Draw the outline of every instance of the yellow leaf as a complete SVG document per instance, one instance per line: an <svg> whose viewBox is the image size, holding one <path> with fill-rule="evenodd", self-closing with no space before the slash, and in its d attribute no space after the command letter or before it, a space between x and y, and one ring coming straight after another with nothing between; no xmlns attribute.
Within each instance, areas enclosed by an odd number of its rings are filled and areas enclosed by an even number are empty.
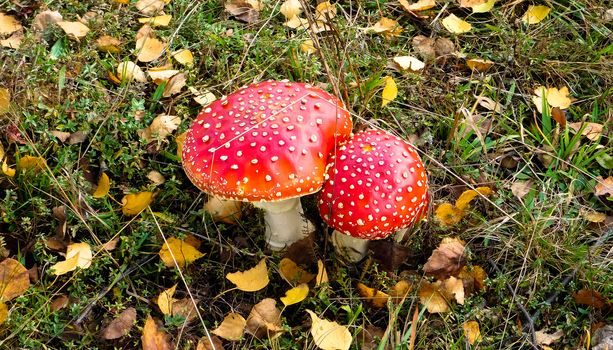
<svg viewBox="0 0 613 350"><path fill-rule="evenodd" d="M87 35L90 30L86 25L80 22L76 21L73 22L69 21L58 21L56 24L61 27L66 34L71 38L78 40L83 38Z"/></svg>
<svg viewBox="0 0 613 350"><path fill-rule="evenodd" d="M168 82L163 92L162 96L165 97L169 97L178 93L179 93L186 83L186 76L183 72L178 74L174 75Z"/></svg>
<svg viewBox="0 0 613 350"><path fill-rule="evenodd" d="M8 308L6 304L4 302L0 302L0 325L4 323L7 320L8 316Z"/></svg>
<svg viewBox="0 0 613 350"><path fill-rule="evenodd" d="M262 259L254 268L244 271L240 271L232 273L228 273L226 277L229 281L236 285L236 288L242 291L253 292L260 290L267 286L269 282L268 272L265 259Z"/></svg>
<svg viewBox="0 0 613 350"><path fill-rule="evenodd" d="M158 296L157 300L157 304L161 311L165 315L172 315L172 305L177 300L173 298L177 285L177 283L170 288L164 291Z"/></svg>
<svg viewBox="0 0 613 350"><path fill-rule="evenodd" d="M316 284L314 285L318 286L324 283L328 283L329 281L326 269L322 260L318 260L317 263L318 267L318 271L315 282Z"/></svg>
<svg viewBox="0 0 613 350"><path fill-rule="evenodd" d="M152 122L149 127L138 131L139 136L148 142L156 140L163 140L175 130L177 129L181 121L181 118L177 116L166 115L162 114L157 116Z"/></svg>
<svg viewBox="0 0 613 350"><path fill-rule="evenodd" d="M164 27L168 26L169 23L173 16L169 15L160 15L162 16L158 16L146 18L140 18L138 19L139 23L146 24L148 24L153 27Z"/></svg>
<svg viewBox="0 0 613 350"><path fill-rule="evenodd" d="M171 350L175 348L171 343L168 335L162 330L160 330L154 319L149 314L143 328L143 332L141 337L142 349L145 350Z"/></svg>
<svg viewBox="0 0 613 350"><path fill-rule="evenodd" d="M420 303L425 306L430 313L443 313L449 311L449 306L446 301L440 289L441 282L439 281L432 283L426 281L422 281L420 285L419 292Z"/></svg>
<svg viewBox="0 0 613 350"><path fill-rule="evenodd" d="M21 170L30 170L37 171L45 169L46 165L46 163L45 159L41 157L29 156L24 156L19 160L18 164L18 168Z"/></svg>
<svg viewBox="0 0 613 350"><path fill-rule="evenodd" d="M605 221L607 216L605 213L598 212L591 210L581 208L580 213L583 217L584 218L590 222L596 223L600 223Z"/></svg>
<svg viewBox="0 0 613 350"><path fill-rule="evenodd" d="M182 161L182 152L183 146L187 132L185 132L179 135L175 138L175 142L177 143L177 155Z"/></svg>
<svg viewBox="0 0 613 350"><path fill-rule="evenodd" d="M137 60L141 62L150 62L155 60L161 56L166 48L166 44L158 39L150 37L142 37L137 40L136 44Z"/></svg>
<svg viewBox="0 0 613 350"><path fill-rule="evenodd" d="M309 23L307 19L302 18L298 16L294 16L286 21L284 24L286 26L293 29L304 29L308 28Z"/></svg>
<svg viewBox="0 0 613 350"><path fill-rule="evenodd" d="M0 12L0 35L8 35L21 29L22 29L22 26L19 21L12 16L4 14L5 13Z"/></svg>
<svg viewBox="0 0 613 350"><path fill-rule="evenodd" d="M462 280L452 276L442 281L442 290L448 297L448 299L454 298L458 304L463 305L465 296L464 288Z"/></svg>
<svg viewBox="0 0 613 350"><path fill-rule="evenodd" d="M8 48L16 49L20 48L24 37L24 33L22 30L15 32L9 37L5 39L0 40L0 46L2 46Z"/></svg>
<svg viewBox="0 0 613 350"><path fill-rule="evenodd" d="M488 70L495 63L491 61L486 59L474 58L476 59L470 59L466 60L466 63L468 67L472 70L479 72L484 72Z"/></svg>
<svg viewBox="0 0 613 350"><path fill-rule="evenodd" d="M566 86L559 89L554 87L546 88L542 86L538 86L534 91L535 94L532 99L537 109L540 113L543 113L542 109L543 105L543 98L545 98L548 106L557 107L561 109L566 109L571 105L572 101L569 95L569 90Z"/></svg>
<svg viewBox="0 0 613 350"><path fill-rule="evenodd" d="M241 339L244 333L246 321L240 314L232 312L225 316L225 317L221 324L215 329L210 332L224 339L231 341L236 341Z"/></svg>
<svg viewBox="0 0 613 350"><path fill-rule="evenodd" d="M182 49L172 53L173 58L180 64L187 66L193 65L194 57L191 51L187 49Z"/></svg>
<svg viewBox="0 0 613 350"><path fill-rule="evenodd" d="M0 115L5 113L9 111L10 104L11 98L10 91L6 88L1 88L0 86Z"/></svg>
<svg viewBox="0 0 613 350"><path fill-rule="evenodd" d="M302 301L307 297L309 290L308 284L303 283L289 290L285 294L285 296L280 298L284 305L287 306L292 305L298 303Z"/></svg>
<svg viewBox="0 0 613 350"><path fill-rule="evenodd" d="M469 344L472 345L479 340L481 340L480 329L479 324L475 321L468 321L463 324L463 326L464 334Z"/></svg>
<svg viewBox="0 0 613 350"><path fill-rule="evenodd" d="M159 12L162 11L166 3L161 0L138 0L135 4L136 7L143 15L150 16L154 15Z"/></svg>
<svg viewBox="0 0 613 350"><path fill-rule="evenodd" d="M319 3L316 7L316 20L323 20L323 21L334 18L336 16L337 10L336 6L332 4L328 1L326 1Z"/></svg>
<svg viewBox="0 0 613 350"><path fill-rule="evenodd" d="M8 258L0 263L0 301L8 301L24 294L30 285L29 275L27 270L19 261L9 258Z"/></svg>
<svg viewBox="0 0 613 350"><path fill-rule="evenodd" d="M83 242L81 243L76 243L70 244L67 248L66 256L65 260L57 263L51 267L53 270L55 275L62 275L72 271L79 267L84 269L89 267L91 265L92 257L92 250L88 243Z"/></svg>
<svg viewBox="0 0 613 350"><path fill-rule="evenodd" d="M134 80L145 83L147 79L144 72L142 71L140 67L133 62L129 61L125 61L118 64L117 69L117 76L119 80L124 81L130 81Z"/></svg>
<svg viewBox="0 0 613 350"><path fill-rule="evenodd" d="M304 53L308 54L312 54L317 52L317 50L314 45L313 41L310 39L306 39L301 45L301 51Z"/></svg>
<svg viewBox="0 0 613 350"><path fill-rule="evenodd" d="M10 168L6 162L6 160L2 161L1 169L4 174L10 177L14 177L16 172L16 171L14 168Z"/></svg>
<svg viewBox="0 0 613 350"><path fill-rule="evenodd" d="M378 308L382 308L386 306L388 301L390 297L389 295L383 292L373 288L371 288L362 283L358 283L357 286L358 293L369 302L370 302L373 307Z"/></svg>
<svg viewBox="0 0 613 350"><path fill-rule="evenodd" d="M98 182L98 183L97 187L95 191L92 195L94 198L100 198L104 197L108 194L110 187L110 181L108 175L105 174L107 173L102 173Z"/></svg>
<svg viewBox="0 0 613 350"><path fill-rule="evenodd" d="M436 6L436 4L435 0L420 0L415 3L411 4L409 4L407 0L399 0L399 2L404 9L410 12L417 11L422 11L430 9Z"/></svg>
<svg viewBox="0 0 613 350"><path fill-rule="evenodd" d="M392 76L387 76L383 79L385 79L385 85L382 92L382 107L385 107L386 105L397 97L398 91L397 86Z"/></svg>
<svg viewBox="0 0 613 350"><path fill-rule="evenodd" d="M148 191L144 192L136 193L125 195L122 199L122 211L124 215L129 216L137 215L138 214L149 206L153 199L153 193Z"/></svg>
<svg viewBox="0 0 613 350"><path fill-rule="evenodd" d="M488 0L487 2L477 5L472 6L472 9L473 13L486 13L490 11L494 7L496 0Z"/></svg>
<svg viewBox="0 0 613 350"><path fill-rule="evenodd" d="M525 13L522 18L522 21L527 24L536 24L540 22L547 17L551 10L549 7L541 5L530 5Z"/></svg>
<svg viewBox="0 0 613 350"><path fill-rule="evenodd" d="M461 221L464 216L464 211L449 203L443 203L438 206L435 212L436 217L442 224L447 226L456 224Z"/></svg>
<svg viewBox="0 0 613 350"><path fill-rule="evenodd" d="M286 19L286 20L290 20L295 17L299 16L302 12L302 6L300 0L288 0L284 1L280 8L280 11Z"/></svg>
<svg viewBox="0 0 613 350"><path fill-rule="evenodd" d="M193 87L189 87L188 89L194 96L194 101L201 105L202 106L206 106L216 100L216 96L211 92L207 90L201 91L200 91Z"/></svg>
<svg viewBox="0 0 613 350"><path fill-rule="evenodd" d="M393 62L394 62L403 70L417 71L421 70L425 67L425 63L416 58L412 56L398 56L393 58Z"/></svg>
<svg viewBox="0 0 613 350"><path fill-rule="evenodd" d="M389 38L392 37L398 36L403 30L396 20L390 19L383 16L375 25L365 28L365 31L370 32L380 33Z"/></svg>
<svg viewBox="0 0 613 350"><path fill-rule="evenodd" d="M451 14L443 19L441 23L448 31L452 33L459 34L467 32L471 30L472 28L471 24L459 18L455 14Z"/></svg>
<svg viewBox="0 0 613 350"><path fill-rule="evenodd" d="M120 40L110 36L106 35L104 35L97 39L96 42L97 49L102 52L115 53L119 53L121 50L120 45L121 47L121 42Z"/></svg>
<svg viewBox="0 0 613 350"><path fill-rule="evenodd" d="M181 268L190 263L204 256L204 254L200 252L194 247L187 243L174 237L170 237L164 244L159 252L159 255L166 267L175 267L175 259L178 266Z"/></svg>
<svg viewBox="0 0 613 350"><path fill-rule="evenodd" d="M279 263L279 267L278 265L280 275L289 283L293 286L297 284L305 283L309 283L315 276L299 266L289 258L283 258Z"/></svg>
<svg viewBox="0 0 613 350"><path fill-rule="evenodd" d="M311 317L312 323L310 332L313 337L315 343L321 350L348 350L352 342L352 337L347 327L339 325L338 323L319 318L313 311L307 309L307 311Z"/></svg>
<svg viewBox="0 0 613 350"><path fill-rule="evenodd" d="M474 190L470 190L464 191L456 201L455 205L458 209L463 210L467 209L471 201L476 197L480 195L483 196L489 196L493 194L493 191L488 187L479 187Z"/></svg>

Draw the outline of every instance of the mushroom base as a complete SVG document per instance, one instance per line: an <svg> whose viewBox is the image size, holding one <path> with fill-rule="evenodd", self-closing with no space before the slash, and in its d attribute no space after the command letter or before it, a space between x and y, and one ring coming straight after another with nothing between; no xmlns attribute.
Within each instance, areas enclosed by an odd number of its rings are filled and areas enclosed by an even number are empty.
<svg viewBox="0 0 613 350"><path fill-rule="evenodd" d="M299 198L293 198L291 199L275 202L257 202L253 203L255 207L265 210L266 234L266 240L270 249L274 251L278 251L285 248L308 235L315 228L304 216L302 206Z"/></svg>
<svg viewBox="0 0 613 350"><path fill-rule="evenodd" d="M366 255L370 240L357 238L340 232L335 230L332 234L331 239L337 253L343 256L348 262L355 263L363 259ZM398 242L402 241L408 230L406 229L402 229L397 231L393 234L393 238Z"/></svg>

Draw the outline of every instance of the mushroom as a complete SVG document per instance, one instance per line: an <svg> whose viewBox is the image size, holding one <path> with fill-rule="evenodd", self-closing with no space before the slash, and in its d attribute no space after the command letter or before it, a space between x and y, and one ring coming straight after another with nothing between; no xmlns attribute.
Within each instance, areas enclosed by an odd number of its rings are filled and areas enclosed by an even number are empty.
<svg viewBox="0 0 613 350"><path fill-rule="evenodd" d="M299 197L317 192L323 184L328 157L338 144L348 138L351 133L352 123L349 114L340 100L319 88L303 83L268 81L247 86L207 106L197 117L186 136L182 154L183 166L188 177L196 186L205 192L223 199L251 202L265 211L266 239L270 249L280 250L309 233L309 223L304 219Z"/></svg>
<svg viewBox="0 0 613 350"><path fill-rule="evenodd" d="M385 238L397 231L411 225L420 219L426 210L428 202L426 171L415 149L402 139L381 130L367 130L355 134L352 139L341 145L332 157L318 203L320 213L324 221L334 229L332 240L337 250L351 261L356 262L365 256L368 241Z"/></svg>

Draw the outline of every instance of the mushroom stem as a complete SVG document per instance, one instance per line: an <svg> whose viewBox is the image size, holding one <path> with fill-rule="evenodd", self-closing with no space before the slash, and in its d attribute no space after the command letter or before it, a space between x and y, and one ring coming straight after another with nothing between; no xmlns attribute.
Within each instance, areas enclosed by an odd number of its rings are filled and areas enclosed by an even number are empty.
<svg viewBox="0 0 613 350"><path fill-rule="evenodd" d="M254 206L265 211L266 233L266 240L268 245L271 250L278 251L305 237L309 232L313 230L313 226L304 216L302 207L299 197L275 202L253 202Z"/></svg>
<svg viewBox="0 0 613 350"><path fill-rule="evenodd" d="M350 235L344 234L336 230L334 230L331 237L333 246L335 247L336 252L345 258L348 262L355 263L361 260L366 256L369 240L357 238Z"/></svg>

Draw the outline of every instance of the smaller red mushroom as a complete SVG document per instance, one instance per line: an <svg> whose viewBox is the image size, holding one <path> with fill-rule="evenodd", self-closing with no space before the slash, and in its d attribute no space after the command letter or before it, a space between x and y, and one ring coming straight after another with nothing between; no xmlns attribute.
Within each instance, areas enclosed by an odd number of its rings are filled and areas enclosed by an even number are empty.
<svg viewBox="0 0 613 350"><path fill-rule="evenodd" d="M368 130L356 133L352 139L342 145L331 158L319 201L319 211L324 221L336 230L333 234L333 242L350 260L357 261L365 256L368 240L383 239L397 231L413 224L421 218L428 205L428 188L426 172L418 154L412 146L402 139L381 130Z"/></svg>

